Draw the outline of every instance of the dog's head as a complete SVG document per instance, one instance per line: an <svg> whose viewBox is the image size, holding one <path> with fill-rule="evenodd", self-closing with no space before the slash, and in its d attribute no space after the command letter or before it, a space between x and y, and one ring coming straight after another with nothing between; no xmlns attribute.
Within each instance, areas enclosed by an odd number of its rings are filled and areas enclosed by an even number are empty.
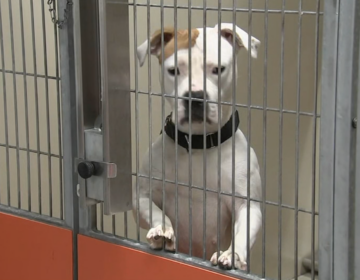
<svg viewBox="0 0 360 280"><path fill-rule="evenodd" d="M137 55L141 67L144 63L148 52L158 58L160 64L164 66L164 88L166 94L175 96L176 90L176 81L175 76L177 76L178 112L178 128L183 131L188 131L190 118L193 134L202 134L205 120L207 133L216 131L218 127L218 105L219 93L221 97L221 102L232 102L232 96L233 72L237 73L237 65L233 63L233 59L242 48L251 52L251 56L257 58L257 50L260 44L258 39L251 37L249 47L249 35L243 30L236 26L233 33L233 24L223 23L220 27L220 37L218 24L213 28L206 28L206 41L204 47L204 32L202 28L192 29L190 35L188 30L177 30L177 48L175 44L175 28L164 28L163 33L159 30L154 33L150 39L142 43L137 49ZM227 122L231 114L231 106L222 106L221 115L221 125ZM167 98L173 110L175 110L175 98ZM220 58L219 62L219 37L221 41ZM189 61L189 46L191 50L191 58ZM204 64L204 55L206 51L206 61ZM174 113L171 120L176 121ZM204 108L204 99L208 101ZM175 55L177 49L177 66ZM232 47L235 39L235 48ZM191 96L192 101L188 102Z"/></svg>

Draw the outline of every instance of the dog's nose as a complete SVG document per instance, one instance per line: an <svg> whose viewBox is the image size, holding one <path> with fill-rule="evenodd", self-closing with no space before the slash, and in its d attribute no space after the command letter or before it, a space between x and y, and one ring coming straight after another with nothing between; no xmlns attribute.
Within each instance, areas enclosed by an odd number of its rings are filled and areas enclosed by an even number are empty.
<svg viewBox="0 0 360 280"><path fill-rule="evenodd" d="M191 111L195 113L196 112L202 112L204 107L204 98L206 98L206 93L205 95L204 91L193 91L185 93L184 97L188 98L191 97ZM190 108L189 104L190 104L189 100L184 100L184 105L186 110L190 112Z"/></svg>

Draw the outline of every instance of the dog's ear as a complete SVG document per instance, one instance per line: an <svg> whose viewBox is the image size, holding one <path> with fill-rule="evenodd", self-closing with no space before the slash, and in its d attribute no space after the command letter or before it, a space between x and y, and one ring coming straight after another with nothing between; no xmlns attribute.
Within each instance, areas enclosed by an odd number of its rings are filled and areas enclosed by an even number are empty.
<svg viewBox="0 0 360 280"><path fill-rule="evenodd" d="M141 67L144 64L146 57L148 53L148 46L150 45L150 54L154 55L159 56L161 52L162 41L162 37L164 41L164 47L174 36L174 28L169 27L171 28L164 28L163 37L160 29L154 32L150 39L150 43L149 45L148 40L147 40L139 46L138 45L137 52L137 56Z"/></svg>
<svg viewBox="0 0 360 280"><path fill-rule="evenodd" d="M249 51L249 44L248 46L249 40L249 34L237 26L235 26L235 41L237 50L241 49L243 47L247 50ZM225 38L232 46L233 44L233 24L231 23L222 23L220 26L221 30L221 34L223 38ZM251 56L254 58L257 58L257 55L258 49L260 45L260 41L254 37L252 35L251 40L251 44L250 48L251 52ZM214 30L218 30L218 25L216 25Z"/></svg>

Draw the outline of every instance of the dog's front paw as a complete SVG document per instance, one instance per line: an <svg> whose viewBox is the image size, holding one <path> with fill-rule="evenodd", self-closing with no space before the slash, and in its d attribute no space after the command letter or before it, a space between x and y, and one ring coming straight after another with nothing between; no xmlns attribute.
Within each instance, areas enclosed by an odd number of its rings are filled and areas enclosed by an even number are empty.
<svg viewBox="0 0 360 280"><path fill-rule="evenodd" d="M226 269L231 269L232 267L232 251L228 250L224 252L220 251L220 256L219 258L217 252L214 253L211 258L210 261L212 265L217 265L221 268ZM238 254L235 251L234 258L234 266L236 269L247 270L247 264L245 258L240 258Z"/></svg>
<svg viewBox="0 0 360 280"><path fill-rule="evenodd" d="M164 238L165 240L165 250L171 251L175 251L175 237L173 227L167 228L166 227L164 232L163 229L161 225L158 226L150 229L146 237L152 249L161 249L163 248Z"/></svg>

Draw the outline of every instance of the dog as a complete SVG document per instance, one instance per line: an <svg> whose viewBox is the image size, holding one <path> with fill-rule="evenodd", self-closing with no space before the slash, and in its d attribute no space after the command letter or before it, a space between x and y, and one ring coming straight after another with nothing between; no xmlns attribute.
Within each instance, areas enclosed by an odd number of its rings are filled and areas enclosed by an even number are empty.
<svg viewBox="0 0 360 280"><path fill-rule="evenodd" d="M238 127L239 121L237 111L234 115L231 106L223 105L218 109L218 95L220 90L221 102L232 102L233 71L237 72L237 64L233 62L233 57L237 57L238 52L243 49L251 52L251 57L256 58L260 41L252 36L249 45L249 34L237 26L233 33L233 24L223 23L212 28L206 28L206 41L204 46L204 30L200 28L190 30L177 30L177 48L175 46L175 31L172 27L156 31L150 38L137 47L137 56L140 67L144 64L148 52L157 57L160 64L164 66L163 82L165 93L171 96L166 97L172 109L172 114L167 117L161 133L151 147L152 160L150 165L149 150L143 156L140 171L144 176L139 177L138 184L133 186L133 214L141 228L148 230L147 239L151 248L168 250L189 253L190 238L192 243L192 256L203 257L204 248L206 257L212 264L227 269L235 268L247 270L247 231L249 230L249 248L253 246L261 225L262 215L259 202L261 198L261 181L258 161L254 150L250 147L250 159L247 158L248 144L245 136ZM235 210L234 225L232 221L232 157L235 156ZM178 143L177 172L178 184L175 188L176 163L175 133L178 129ZM221 178L218 177L218 151L221 145ZM250 194L247 193L248 159L250 163ZM221 66L218 66L218 50L219 37L221 41ZM206 186L203 179L204 151L206 155ZM191 87L189 83L189 49L191 45ZM192 160L192 183L189 182L189 156ZM220 204L218 214L218 179L221 183ZM198 188L192 187L191 208L189 207L189 184ZM247 195L251 197L249 209L249 229L247 221L248 212ZM177 75L177 86L178 100L175 100L175 75ZM221 143L218 143L218 134L219 118L221 129ZM149 176L156 179L151 180L152 201L150 201ZM232 249L232 226L234 226L234 253ZM178 200L178 218L175 210L176 196ZM220 215L219 239L217 238L218 230L218 215ZM235 138L234 156L232 149L232 138ZM204 206L204 188L206 188L206 205ZM206 137L206 148L203 141L204 130ZM236 123L234 132L232 124L233 117ZM177 49L177 68L175 64L175 53ZM164 157L165 179L162 170ZM204 49L206 53L206 65L204 65ZM187 99L190 95L195 99L191 102ZM190 222L192 222L192 233L189 233ZM190 208L193 221L189 221ZM206 241L202 241L206 228ZM190 142L189 135L190 125L192 138ZM174 111L177 107L177 123ZM163 204L163 188L166 196ZM206 79L204 82L204 71L206 71ZM163 155L163 136L165 146ZM221 255L217 254L219 245ZM232 265L232 254L235 260ZM176 220L178 237L176 236ZM233 49L233 39L236 43ZM191 142L191 156L189 152ZM206 215L204 220L204 207Z"/></svg>

